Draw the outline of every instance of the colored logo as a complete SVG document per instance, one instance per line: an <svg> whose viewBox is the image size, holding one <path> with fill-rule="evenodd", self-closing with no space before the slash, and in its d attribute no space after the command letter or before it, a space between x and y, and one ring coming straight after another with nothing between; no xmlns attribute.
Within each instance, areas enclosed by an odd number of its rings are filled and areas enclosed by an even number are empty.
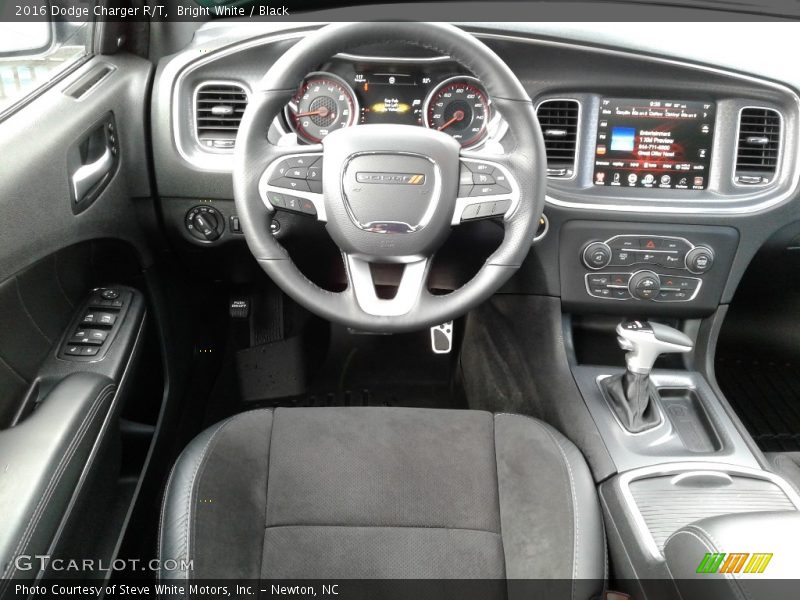
<svg viewBox="0 0 800 600"><path fill-rule="evenodd" d="M405 173L364 172L358 172L356 175L357 182L362 183L385 184L420 185L425 182L425 175L421 174Z"/></svg>
<svg viewBox="0 0 800 600"><path fill-rule="evenodd" d="M773 556L773 553L706 553L704 557L697 568L696 572L706 574L736 574L740 573L759 574L764 572Z"/></svg>

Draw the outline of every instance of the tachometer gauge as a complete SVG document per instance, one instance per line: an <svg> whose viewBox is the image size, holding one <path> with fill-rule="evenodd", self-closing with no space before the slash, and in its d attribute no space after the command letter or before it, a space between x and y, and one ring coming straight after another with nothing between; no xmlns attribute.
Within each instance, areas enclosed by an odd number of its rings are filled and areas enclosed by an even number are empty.
<svg viewBox="0 0 800 600"><path fill-rule="evenodd" d="M298 135L307 141L317 143L333 131L352 125L359 113L358 103L352 88L342 79L330 73L313 73L308 76L290 103L287 107L287 118L294 127Z"/></svg>
<svg viewBox="0 0 800 600"><path fill-rule="evenodd" d="M490 115L489 97L478 80L472 77L458 76L444 81L431 91L425 102L423 113L426 126L447 133L460 142L463 147L474 145L482 139L486 133Z"/></svg>

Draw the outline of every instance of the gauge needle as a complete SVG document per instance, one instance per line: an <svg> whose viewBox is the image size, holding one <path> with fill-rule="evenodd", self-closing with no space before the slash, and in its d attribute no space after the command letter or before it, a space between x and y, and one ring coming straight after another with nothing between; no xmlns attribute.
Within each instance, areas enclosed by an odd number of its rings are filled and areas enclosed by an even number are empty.
<svg viewBox="0 0 800 600"><path fill-rule="evenodd" d="M296 117L313 116L319 116L323 118L328 117L331 112L327 107L320 107L318 110L301 113L297 113Z"/></svg>
<svg viewBox="0 0 800 600"><path fill-rule="evenodd" d="M458 122L464 119L465 113L461 110L456 110L452 118L438 128L438 131L441 131L448 127L454 123Z"/></svg>

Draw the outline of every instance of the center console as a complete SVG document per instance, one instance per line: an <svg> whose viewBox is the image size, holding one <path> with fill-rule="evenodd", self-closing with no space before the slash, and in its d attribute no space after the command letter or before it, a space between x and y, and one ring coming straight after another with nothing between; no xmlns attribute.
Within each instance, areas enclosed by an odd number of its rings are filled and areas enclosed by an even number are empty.
<svg viewBox="0 0 800 600"><path fill-rule="evenodd" d="M800 496L795 488L779 476L765 470L707 380L697 371L652 368L660 354L690 352L694 341L685 333L654 321L628 320L616 326L617 343L626 354L626 369L573 363L572 374L617 473L599 484L599 493L605 517L616 587L636 598L680 598L684 600L732 597L783 598L792 585L793 567L786 569L785 557L767 570L776 548L787 548L779 531L800 529ZM733 248L725 243L736 241L723 230L696 234L697 238L720 249L724 261ZM649 313L657 298L636 296L637 286L629 287L630 303ZM589 234L581 223L573 224L572 238L579 240ZM694 275L704 287L714 266ZM767 587L751 578L768 579L783 578L784 582ZM702 563L732 554L734 558L707 568ZM628 240L633 236L615 231L611 240ZM589 292L582 302L603 302L606 298L594 298ZM717 295L721 291L712 283L706 288ZM588 271L605 272L584 263L580 261ZM718 535L704 539L707 531L719 531ZM698 573L710 575L692 584ZM755 556L752 568L746 567L749 556ZM762 528L754 525L759 519L766 522ZM649 237L641 235L640 247ZM619 224L607 224L610 230Z"/></svg>

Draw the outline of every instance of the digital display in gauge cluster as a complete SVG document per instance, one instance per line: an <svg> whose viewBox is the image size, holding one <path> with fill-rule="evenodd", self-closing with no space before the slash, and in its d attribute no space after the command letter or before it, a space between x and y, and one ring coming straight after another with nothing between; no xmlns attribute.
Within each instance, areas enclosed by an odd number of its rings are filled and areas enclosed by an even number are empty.
<svg viewBox="0 0 800 600"><path fill-rule="evenodd" d="M603 98L600 106L595 156L594 185L607 186L686 190L704 190L708 185L708 175L711 159L715 111L715 103L699 101L645 100Z"/></svg>
<svg viewBox="0 0 800 600"><path fill-rule="evenodd" d="M355 90L362 100L360 119L361 124L387 123L417 125L423 125L423 105L425 98L425 84L431 78L419 78L409 73L359 72L354 75Z"/></svg>
<svg viewBox="0 0 800 600"><path fill-rule="evenodd" d="M316 143L335 130L353 125L394 124L421 126L441 131L453 137L464 147L475 146L485 138L491 114L490 100L482 84L476 78L463 74L454 74L446 64L420 65L338 62L330 67L332 72L324 71L309 74L288 106L286 112L287 119L298 135L306 141Z"/></svg>

